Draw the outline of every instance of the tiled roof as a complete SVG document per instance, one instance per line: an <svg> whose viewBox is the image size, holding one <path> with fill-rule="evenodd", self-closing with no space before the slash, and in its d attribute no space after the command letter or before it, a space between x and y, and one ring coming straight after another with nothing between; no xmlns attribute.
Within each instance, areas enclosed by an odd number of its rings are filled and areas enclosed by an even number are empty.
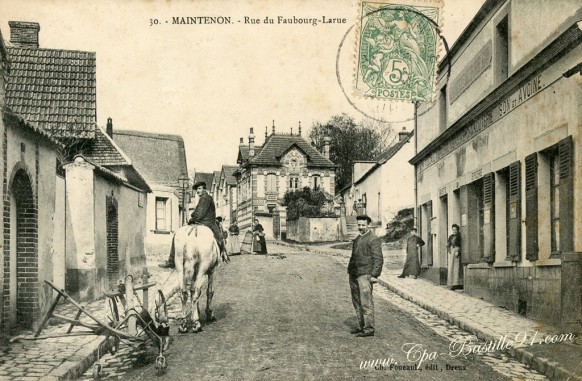
<svg viewBox="0 0 582 381"><path fill-rule="evenodd" d="M90 52L44 49L35 49L16 47L7 47L11 70L7 80L6 95L6 105L23 118L58 137L71 136L86 138L94 138L96 122L96 73L95 52Z"/></svg>
<svg viewBox="0 0 582 381"><path fill-rule="evenodd" d="M262 148L256 151L255 156L249 160L249 163L255 165L272 165L277 166L281 165L280 158L288 149L295 145L301 149L308 157L307 167L335 167L336 165L328 159L326 158L302 137L298 135L275 134L269 136L265 142Z"/></svg>
<svg viewBox="0 0 582 381"><path fill-rule="evenodd" d="M174 186L178 186L178 179L183 174L187 174L186 154L182 137L178 135L160 134L123 130L113 130L113 140L127 155L131 160L136 169L141 173L148 183Z"/></svg>
<svg viewBox="0 0 582 381"><path fill-rule="evenodd" d="M106 132L98 127L95 127L95 139L89 141L83 149L83 156L95 163L102 166L129 165L131 164L131 160L125 155L107 135Z"/></svg>
<svg viewBox="0 0 582 381"><path fill-rule="evenodd" d="M212 183L210 184L216 184L218 186L220 179L221 171L214 171L213 174ZM211 187L209 186L211 185L207 184L208 187Z"/></svg>
<svg viewBox="0 0 582 381"><path fill-rule="evenodd" d="M239 167L237 166L233 166L223 165L222 171L225 173L225 181L227 185L236 185L236 179L234 175L234 173Z"/></svg>
<svg viewBox="0 0 582 381"><path fill-rule="evenodd" d="M212 185L213 177L213 173L197 172L196 171L194 178L194 183L201 181L205 182L208 188Z"/></svg>

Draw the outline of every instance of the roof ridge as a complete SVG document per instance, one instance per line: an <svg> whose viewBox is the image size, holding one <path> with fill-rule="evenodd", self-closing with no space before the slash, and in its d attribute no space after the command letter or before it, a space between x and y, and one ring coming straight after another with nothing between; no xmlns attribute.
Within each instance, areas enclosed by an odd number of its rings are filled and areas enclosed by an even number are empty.
<svg viewBox="0 0 582 381"><path fill-rule="evenodd" d="M174 134L168 134L148 132L144 131L128 130L119 130L115 129L117 130L113 130L113 135L117 134L121 135L136 136L148 137L166 140L181 141L183 142L183 138L182 135Z"/></svg>
<svg viewBox="0 0 582 381"><path fill-rule="evenodd" d="M44 48L37 48L25 47L13 45L8 45L7 48L10 49L26 50L35 51L48 51L63 52L67 52L72 53L70 52L89 54L97 56L95 51L89 51L74 49L66 49Z"/></svg>

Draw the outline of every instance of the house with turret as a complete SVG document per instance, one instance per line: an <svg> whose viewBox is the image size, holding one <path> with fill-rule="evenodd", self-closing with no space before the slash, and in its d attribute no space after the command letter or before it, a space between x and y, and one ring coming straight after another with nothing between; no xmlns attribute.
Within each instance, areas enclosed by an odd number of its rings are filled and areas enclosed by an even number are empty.
<svg viewBox="0 0 582 381"><path fill-rule="evenodd" d="M236 216L240 230L246 230L251 228L253 219L257 218L264 228L266 237L285 238L286 232L286 210L282 203L285 193L302 189L306 187L325 191L331 195L335 194L335 173L336 165L329 159L330 145L330 139L326 138L323 152L320 152L301 135L301 124L297 133L276 133L274 121L270 135L265 127L265 135L263 145L255 144L254 128L250 128L247 144L241 137L237 159L238 168L234 173L237 183L237 205Z"/></svg>

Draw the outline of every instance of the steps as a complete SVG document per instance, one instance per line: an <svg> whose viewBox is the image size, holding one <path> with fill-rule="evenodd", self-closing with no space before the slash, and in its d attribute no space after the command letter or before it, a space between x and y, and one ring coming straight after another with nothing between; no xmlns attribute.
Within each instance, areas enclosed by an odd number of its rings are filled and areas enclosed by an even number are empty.
<svg viewBox="0 0 582 381"><path fill-rule="evenodd" d="M348 240L354 240L357 236L359 233L357 225L357 221L355 216L346 216L345 219L346 217L347 232L343 235L343 239Z"/></svg>

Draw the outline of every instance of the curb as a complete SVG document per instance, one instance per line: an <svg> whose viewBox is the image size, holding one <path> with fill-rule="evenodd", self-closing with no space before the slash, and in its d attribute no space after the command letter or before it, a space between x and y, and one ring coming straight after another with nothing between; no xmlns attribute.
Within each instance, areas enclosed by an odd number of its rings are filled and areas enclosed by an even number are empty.
<svg viewBox="0 0 582 381"><path fill-rule="evenodd" d="M78 379L98 360L98 356L108 352L115 345L115 339L112 337L104 338L98 337L86 346L81 349L74 355L70 358L66 360L60 365L54 369L46 376L40 378L40 381L52 381ZM164 293L167 301L177 292L179 287L176 285L170 289L170 292Z"/></svg>
<svg viewBox="0 0 582 381"><path fill-rule="evenodd" d="M514 359L544 375L553 381L582 381L582 376L574 374L563 367L557 362L538 356L522 348L504 350L503 352ZM485 341L493 341L498 338L482 330L471 321L464 319L455 317L447 311L434 307L418 300L411 295L401 290L378 277L378 283L405 299L416 304L422 308L437 315L450 323L455 325L461 329L472 334ZM305 246L273 241L277 245L295 248L306 251L336 256L342 256L340 254Z"/></svg>

